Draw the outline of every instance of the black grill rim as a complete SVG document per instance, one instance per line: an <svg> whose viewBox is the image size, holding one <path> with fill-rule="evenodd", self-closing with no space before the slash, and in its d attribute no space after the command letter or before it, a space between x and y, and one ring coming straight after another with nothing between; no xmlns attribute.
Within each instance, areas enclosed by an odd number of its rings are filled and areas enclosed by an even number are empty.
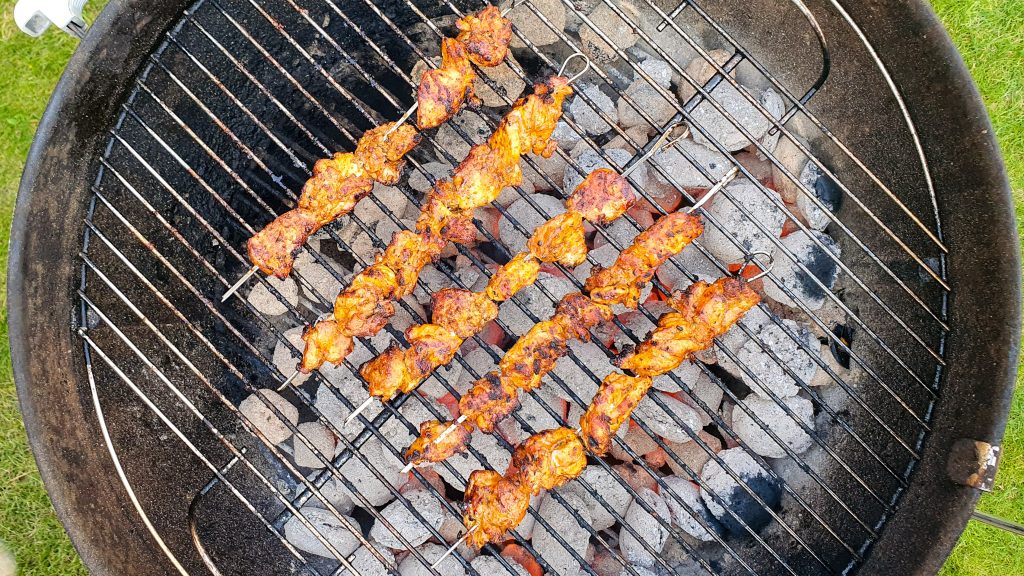
<svg viewBox="0 0 1024 576"><path fill-rule="evenodd" d="M72 59L41 122L21 183L12 232L8 296L11 347L18 392L33 451L58 513L88 567L96 574L164 574L173 570L148 537L147 532L117 484L106 481L112 468L99 436L92 407L77 394L86 378L77 340L65 311L74 309L85 203L95 166L134 75L189 2L169 3L159 6L137 0L117 0L108 5ZM873 11L853 15L885 59L915 118L941 195L948 197L939 205L950 246L951 281L957 288L949 304L954 327L948 343L949 368L933 422L937 422L911 486L865 567L865 572L931 573L938 568L959 535L979 496L976 491L953 486L945 477L945 455L954 439L968 437L999 444L1009 408L1019 342L1020 264L1009 186L984 109L965 67L930 9L922 2L888 2ZM942 65L919 71L912 62L935 62L938 55ZM991 403L966 405L957 398L982 397Z"/></svg>

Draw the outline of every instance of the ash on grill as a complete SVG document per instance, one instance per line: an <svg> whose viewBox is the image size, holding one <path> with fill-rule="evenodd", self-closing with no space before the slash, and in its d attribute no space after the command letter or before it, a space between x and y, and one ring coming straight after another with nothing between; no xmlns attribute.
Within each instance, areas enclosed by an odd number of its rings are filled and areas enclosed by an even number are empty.
<svg viewBox="0 0 1024 576"><path fill-rule="evenodd" d="M825 176L770 124L784 116L783 96L748 74L739 84L772 115L770 120L727 81L710 91L726 115L707 102L608 6L598 3L583 21L557 0L538 0L512 10L510 17L528 42L560 54L560 33L568 33L607 74L605 80L592 72L577 82L565 115L554 136L571 161L556 156L525 167L521 190L505 190L494 206L476 211L483 230L468 257L451 249L421 276L421 286L407 297L388 330L356 347L348 362L357 368L428 311L431 293L453 285L481 291L487 280L473 261L493 269L524 248L530 231L564 209L560 199L595 168L622 169L659 131L650 124L669 125L678 105L691 104L691 137L658 154L629 179L650 198L629 212L640 228L651 225L661 214L685 207L683 192L698 199L739 161L769 190L739 178L706 206L707 233L657 272L659 286L642 294L648 314L633 311L619 317L629 332L643 338L665 310L664 294L690 286L692 276L709 281L737 271L751 253L773 254L776 263L769 277L754 283L768 305L754 310L713 349L654 382L659 403L645 398L606 461L624 484L599 465L591 465L582 477L602 501L576 481L532 500L532 511L517 530L551 571L570 575L581 571L581 559L601 576L619 575L623 558L635 574L655 573L659 552L682 572L698 567L672 541L667 526L677 527L693 545L748 536L770 522L769 508L781 506L779 484L764 466L814 448L815 407L805 388L830 384L819 363L844 376L848 372L822 344L827 335L805 315L812 311L838 325L843 317L830 296L839 279L840 244L827 233L828 216L754 146L774 154L828 209L839 210L841 198ZM354 538L316 497L298 511L363 574L418 574L427 570L384 523L390 524L431 563L465 530L456 514L469 472L486 467L504 474L510 451L494 437L476 433L472 451L406 477L395 451L405 450L420 422L455 411L456 402L448 386L463 394L476 375L487 373L514 338L553 313L552 302L575 289L561 270L546 268L536 283L501 308L499 321L462 347L461 357L421 387L380 431L389 447L373 436L339 472L355 491L333 478L320 490L356 525L362 509L374 508L381 517L363 530L388 565ZM309 244L326 258L297 257L292 278L256 284L246 297L257 311L273 318L299 303L320 314L341 285L324 266L333 266L347 281L376 250L365 226L386 241L401 226L411 227L419 209L396 188L378 185L373 193L387 210L366 199L353 211L362 224L345 217L334 227L352 252L337 249L330 237L318 234ZM527 89L508 64L480 71L494 88L477 79L484 109L464 111L437 131L436 140L455 157L420 156L423 172L410 170L402 184L422 194L443 176L490 132L487 123ZM306 421L296 428L328 460L346 449L332 429L352 439L364 428L333 394L357 405L366 392L349 366L323 367L325 383L303 376L292 384L306 387L331 426ZM280 444L313 479L324 464L281 418L296 425L301 397L262 390L276 412L253 395L238 406L272 442ZM518 410L529 430L510 417L495 432L514 446L533 432L562 425L576 426L583 408L553 382L548 382ZM715 68L676 35L667 33L625 0L617 6L678 60L673 62L702 84L715 76ZM563 362L555 372L586 403L597 389L586 370L601 378L613 369L605 353L596 344L574 344L571 351L581 362ZM588 277L592 264L609 265L640 231L624 219L588 236L592 259L572 273L578 280ZM284 534L297 549L331 559L335 556L294 516L286 523ZM280 318L288 342L270 351L280 371L287 374L299 356L300 332ZM517 572L535 574L542 567L517 543L498 546ZM613 325L597 334L602 345L620 353L632 340ZM504 570L502 563L461 546L456 550L478 570ZM678 423L700 430L696 436L754 492L749 494ZM627 66L596 30L604 32L644 73ZM449 497L454 508L441 506L424 488L423 481ZM719 66L734 55L713 44L705 46ZM446 574L464 574L461 563L447 558L437 569ZM526 61L532 52L517 38L512 53ZM582 519L613 545L610 552L578 519ZM720 555L709 544L700 551L714 562ZM560 31L552 32L537 13ZM372 419L382 408L363 414Z"/></svg>

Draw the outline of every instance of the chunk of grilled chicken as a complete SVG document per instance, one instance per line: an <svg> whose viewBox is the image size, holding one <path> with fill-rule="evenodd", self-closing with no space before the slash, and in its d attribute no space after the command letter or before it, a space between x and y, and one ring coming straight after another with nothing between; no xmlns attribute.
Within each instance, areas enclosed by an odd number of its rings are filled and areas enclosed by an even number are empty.
<svg viewBox="0 0 1024 576"><path fill-rule="evenodd" d="M435 293L432 297L432 319L434 323L444 326L461 338L467 338L476 334L487 324L496 318L498 314L498 306L484 293L477 293L469 290L452 288L444 288Z"/></svg>
<svg viewBox="0 0 1024 576"><path fill-rule="evenodd" d="M523 177L519 162L521 155L508 146L493 146L488 143L483 143L472 147L466 157L460 164L450 180L442 180L436 187L436 194L445 205L456 211L469 211L493 202L503 189L520 185Z"/></svg>
<svg viewBox="0 0 1024 576"><path fill-rule="evenodd" d="M510 530L518 526L525 516L529 506L530 496L529 488L513 479L508 479L491 470L476 470L470 474L464 496L465 507L463 516L464 524L470 531L466 543L477 550L488 543L500 540Z"/></svg>
<svg viewBox="0 0 1024 576"><path fill-rule="evenodd" d="M524 252L516 255L507 263L499 268L489 280L485 292L488 298L496 302L502 302L509 299L522 289L536 281L540 270L540 261L530 253Z"/></svg>
<svg viewBox="0 0 1024 576"><path fill-rule="evenodd" d="M444 38L441 44L442 63L438 68L426 71L422 74L417 94L418 107L417 112L417 125L422 130L438 127L457 113L466 101L474 99L472 84L476 77L476 72L472 67L467 48L462 42L452 38Z"/></svg>
<svg viewBox="0 0 1024 576"><path fill-rule="evenodd" d="M694 284L671 298L670 303L677 311L663 315L651 335L631 353L617 362L620 367L641 376L653 376L669 372L696 352L704 350L711 346L715 338L723 334L749 310L760 301L760 297L743 280L734 278L722 278L711 284L701 281Z"/></svg>
<svg viewBox="0 0 1024 576"><path fill-rule="evenodd" d="M552 263L558 263L571 268L580 265L586 258L588 250L586 245L583 218L580 213L573 211L568 211L546 221L534 231L527 243L528 250L536 257L543 262Z"/></svg>
<svg viewBox="0 0 1024 576"><path fill-rule="evenodd" d="M600 168L591 172L573 192L566 201L566 205L569 210L580 213L585 220L592 223L602 225L610 223L620 217L632 206L636 199L633 189L625 178L611 169Z"/></svg>
<svg viewBox="0 0 1024 576"><path fill-rule="evenodd" d="M532 153L547 158L551 156L557 147L557 143L551 140L551 136L561 117L562 105L566 97L573 93L567 77L555 76L536 86L533 93L517 101L510 112L506 115L488 141L490 147L509 150L518 155Z"/></svg>
<svg viewBox="0 0 1024 576"><path fill-rule="evenodd" d="M316 369L325 362L336 364L340 363L353 349L354 343L352 338L344 335L335 321L327 320L320 322L306 329L302 336L305 345L302 358L297 369L304 373L309 373Z"/></svg>
<svg viewBox="0 0 1024 576"><path fill-rule="evenodd" d="M395 272L389 267L378 261L355 276L349 286L336 297L334 304L334 320L342 333L348 336L372 336L385 326L394 312L394 306L390 299L394 295L398 285Z"/></svg>
<svg viewBox="0 0 1024 576"><path fill-rule="evenodd" d="M605 378L580 421L581 434L585 440L588 450L598 456L603 456L610 450L613 437L651 387L652 381L651 377L634 377L615 372Z"/></svg>
<svg viewBox="0 0 1024 576"><path fill-rule="evenodd" d="M491 67L496 66L504 60L508 52L508 45L512 36L512 28L511 21L501 15L501 11L495 6L488 6L478 12L462 17L456 21L456 26L460 32L456 39L465 45L470 60L478 66Z"/></svg>
<svg viewBox="0 0 1024 576"><path fill-rule="evenodd" d="M460 415L466 417L466 422L486 433L491 433L499 422L514 411L519 405L516 389L513 383L503 378L502 374L491 372L474 382L471 388L459 401L459 407Z"/></svg>
<svg viewBox="0 0 1024 576"><path fill-rule="evenodd" d="M369 130L359 139L354 156L363 174L384 185L393 185L399 181L405 163L404 156L421 141L421 136L413 126L405 124L395 128L395 122L389 122Z"/></svg>
<svg viewBox="0 0 1024 576"><path fill-rule="evenodd" d="M434 324L424 324L410 327L404 334L411 347L403 349L393 342L387 350L365 364L360 369L360 374L367 383L369 394L386 402L400 393L410 393L435 369L450 362L461 344L462 339L445 327Z"/></svg>
<svg viewBox="0 0 1024 576"><path fill-rule="evenodd" d="M418 465L430 462L440 462L455 454L464 451L470 440L471 429L463 425L458 425L441 440L434 441L449 428L450 423L432 420L420 423L420 433L418 437L405 452L406 461L411 464Z"/></svg>
<svg viewBox="0 0 1024 576"><path fill-rule="evenodd" d="M514 476L534 494L561 486L580 475L587 464L586 453L583 443L573 430L564 427L549 430L533 435L518 446L514 451L509 476Z"/></svg>
<svg viewBox="0 0 1024 576"><path fill-rule="evenodd" d="M703 232L703 225L698 217L678 212L663 216L652 226L640 234L630 246L621 251L615 262L609 268L597 267L585 283L585 292L596 302L609 305L620 304L630 308L637 308L641 290L651 279L659 267L670 257L680 252Z"/></svg>

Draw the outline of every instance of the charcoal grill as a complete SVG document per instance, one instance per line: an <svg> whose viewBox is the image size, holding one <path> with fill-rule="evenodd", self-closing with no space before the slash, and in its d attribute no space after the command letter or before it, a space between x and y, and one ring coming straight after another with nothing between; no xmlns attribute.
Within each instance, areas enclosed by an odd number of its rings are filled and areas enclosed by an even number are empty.
<svg viewBox="0 0 1024 576"><path fill-rule="evenodd" d="M413 102L412 67L432 56L452 17L480 7L459 1L211 0L153 3L125 0L108 5L74 57L39 129L18 198L9 271L12 354L29 436L50 494L85 563L97 574L346 574L350 559L330 546L334 559L304 554L283 537L283 525L307 502L323 501L320 489L353 457L384 481L360 446L375 440L396 457L405 447L390 444L380 430L390 420L416 430L399 409L419 396L399 397L342 442L338 454L313 453L332 466L314 475L297 467L238 411L239 401L258 388L274 388L288 376L277 371L269 353L288 329L315 321L333 299L297 278L308 300L295 306L268 284L288 312L268 320L243 297L220 304L220 296L248 267L243 243L258 228L292 205L315 159L352 147L360 134L380 121L398 118ZM614 2L603 0L663 59L672 63L671 46L688 46L710 62L707 45L730 46L734 52L696 92L658 132L683 120L741 65L757 69L784 98L785 111L772 133L814 135L805 151L843 194L828 231L842 244L841 291L826 291L855 335L851 342L797 298L797 305L858 370L841 377L822 356L813 355L833 385L826 390L798 382L827 424L812 431L814 450L766 465L782 490L782 504L767 503L726 465L726 470L771 518L764 529L746 525L700 546L663 518L674 554L653 551L658 572L680 571L684 557L702 572L747 574L928 573L938 569L971 514L980 490L957 482L947 470L970 469L970 456L954 446L999 445L1009 404L1018 343L1019 263L1008 187L983 109L964 68L932 14L919 2L847 3L836 0L638 1L643 18L658 18L657 41ZM516 73L531 82L553 72L580 42L558 30L560 43L516 49ZM624 97L620 76L630 70L668 96L630 55L620 50L614 63L596 62L591 78ZM614 532L595 530L577 513L594 546L622 563L624 573L640 574L621 557ZM427 175L425 161L456 161L429 133L407 169ZM347 527L381 562L389 563L365 533L381 512L366 505ZM318 375L283 392L311 419L322 416L312 401ZM730 401L749 413L734 382L701 365ZM713 491L638 417L637 424L705 490ZM458 495L422 483L447 511L458 516ZM588 25L591 2L564 1L569 15ZM740 441L720 414L701 402L728 441ZM636 492L607 461L593 460L631 494ZM321 245L350 251L335 226ZM588 574L597 572L555 532L557 539ZM500 258L505 247L481 224L490 251ZM640 157L652 144L622 134ZM574 382L553 381L578 405ZM459 249L482 272L487 266L474 252ZM717 350L755 378L728 347ZM695 435L694 444L721 463L708 443ZM764 187L745 165L735 163L740 175ZM388 218L403 225L377 197L369 197ZM373 227L349 217L381 247ZM510 574L514 567L494 549L487 549ZM354 252L355 267L364 266L373 254ZM403 182L400 189L415 204L421 196ZM591 368L573 356L567 359L595 379ZM637 535L620 514L607 507L628 533ZM513 540L532 552L531 542L513 532ZM453 270L440 264L439 271L461 285ZM785 333L806 348L796 334L775 318ZM554 419L565 417L537 396ZM758 144L769 161L782 169L780 161ZM395 488L397 500L423 520ZM539 320L516 300L506 303ZM457 562L475 574L460 550ZM309 248L316 263L327 257Z"/></svg>

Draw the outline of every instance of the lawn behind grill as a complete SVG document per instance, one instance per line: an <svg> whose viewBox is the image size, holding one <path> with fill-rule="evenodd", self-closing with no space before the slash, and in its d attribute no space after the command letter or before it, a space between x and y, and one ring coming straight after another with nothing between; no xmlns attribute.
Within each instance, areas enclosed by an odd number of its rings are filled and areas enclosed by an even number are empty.
<svg viewBox="0 0 1024 576"><path fill-rule="evenodd" d="M1024 0L936 0L932 2L956 41L988 105L1011 175L1019 222L1024 222L1024 26ZM25 442L24 432L16 405L7 339L6 305L0 311L0 485L0 538L13 550L23 576L61 576L85 573L50 505ZM50 31L40 39L31 39L17 32L11 17L14 0L1 0L0 24L0 231L0 260L6 263L8 235L21 170L37 124L51 92L76 43L61 32ZM942 576L977 576L993 574L1024 574L1024 541L972 521L945 568ZM1018 376L1019 389L1004 444L1005 453L994 493L981 499L982 511L1024 522L1024 380ZM95 2L88 9L90 22L102 3ZM0 294L6 296L5 275L0 276Z"/></svg>

